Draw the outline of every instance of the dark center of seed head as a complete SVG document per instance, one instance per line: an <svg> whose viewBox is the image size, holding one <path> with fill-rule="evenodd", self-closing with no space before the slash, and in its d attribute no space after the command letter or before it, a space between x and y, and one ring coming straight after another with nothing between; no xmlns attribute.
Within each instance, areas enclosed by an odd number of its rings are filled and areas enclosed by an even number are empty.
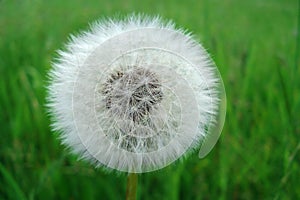
<svg viewBox="0 0 300 200"><path fill-rule="evenodd" d="M162 91L161 84L155 73L147 69L135 67L134 66L133 70L125 72L121 71L117 71L111 74L105 83L103 93L105 96L105 102L106 108L111 110L112 112L117 113L121 116L131 120L135 123L141 123L144 118L148 115L155 106L157 104L162 100L163 95Z"/></svg>

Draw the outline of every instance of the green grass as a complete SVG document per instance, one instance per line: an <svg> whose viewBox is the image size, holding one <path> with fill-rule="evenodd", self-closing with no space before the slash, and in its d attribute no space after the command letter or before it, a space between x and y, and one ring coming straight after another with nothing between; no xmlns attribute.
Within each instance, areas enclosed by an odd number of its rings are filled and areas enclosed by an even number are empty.
<svg viewBox="0 0 300 200"><path fill-rule="evenodd" d="M54 0L50 1L26 0L0 0L0 9L0 155L0 199L124 199L126 176L119 176L108 174L94 168L88 164L77 160L64 149L49 128L50 121L45 112L45 95L46 75L51 67L51 61L56 55L55 51L63 46L70 33L77 33L81 30L87 28L87 24L102 17L127 14L133 12L143 12L149 14L159 14L165 18L172 19L179 25L192 31L208 50L219 67L226 88L228 104L227 117L222 136L213 151L204 160L198 160L196 153L183 162L166 168L157 172L144 174L139 177L138 199L145 199L269 199L300 199L300 121L298 116L300 112L299 27L297 23L299 9L297 0L232 0L220 1L216 0L174 1L169 0L153 2L152 0L138 1L104 1Z"/></svg>

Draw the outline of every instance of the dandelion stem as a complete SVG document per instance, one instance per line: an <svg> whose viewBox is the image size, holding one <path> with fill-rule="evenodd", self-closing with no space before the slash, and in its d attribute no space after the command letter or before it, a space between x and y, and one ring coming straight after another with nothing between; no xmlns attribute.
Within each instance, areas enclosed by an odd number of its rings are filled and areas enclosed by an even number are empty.
<svg viewBox="0 0 300 200"><path fill-rule="evenodd" d="M135 173L129 173L127 179L127 183L126 196L126 200L136 200L137 187L138 179L138 175Z"/></svg>

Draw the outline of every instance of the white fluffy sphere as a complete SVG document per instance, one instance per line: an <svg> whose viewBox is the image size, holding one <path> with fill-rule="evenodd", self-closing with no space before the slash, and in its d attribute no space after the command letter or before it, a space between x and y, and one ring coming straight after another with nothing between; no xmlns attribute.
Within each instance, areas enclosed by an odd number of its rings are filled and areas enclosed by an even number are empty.
<svg viewBox="0 0 300 200"><path fill-rule="evenodd" d="M157 17L153 18L140 16L131 16L123 20L103 20L92 25L90 30L72 38L67 46L67 50L59 52L60 56L54 64L50 74L50 84L48 90L49 109L54 119L53 128L61 133L61 139L73 152L90 161L96 165L131 173L141 173L160 169L173 162L191 150L201 146L199 157L204 157L212 148L218 139L224 122L224 118L221 98L224 93L221 79L215 66L202 46L198 43L188 34L175 28L172 22L164 23Z"/></svg>

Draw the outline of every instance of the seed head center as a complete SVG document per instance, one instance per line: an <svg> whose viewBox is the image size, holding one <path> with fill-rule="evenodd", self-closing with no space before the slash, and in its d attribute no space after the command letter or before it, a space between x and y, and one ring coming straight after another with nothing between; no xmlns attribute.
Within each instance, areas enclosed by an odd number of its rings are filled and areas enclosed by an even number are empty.
<svg viewBox="0 0 300 200"><path fill-rule="evenodd" d="M105 104L107 109L111 110L114 114L122 119L128 119L136 123L141 123L151 112L158 103L162 100L163 96L161 84L156 74L148 69L138 67L134 67L129 71L124 72L122 71L116 71L111 74L105 83L103 93L105 97Z"/></svg>

